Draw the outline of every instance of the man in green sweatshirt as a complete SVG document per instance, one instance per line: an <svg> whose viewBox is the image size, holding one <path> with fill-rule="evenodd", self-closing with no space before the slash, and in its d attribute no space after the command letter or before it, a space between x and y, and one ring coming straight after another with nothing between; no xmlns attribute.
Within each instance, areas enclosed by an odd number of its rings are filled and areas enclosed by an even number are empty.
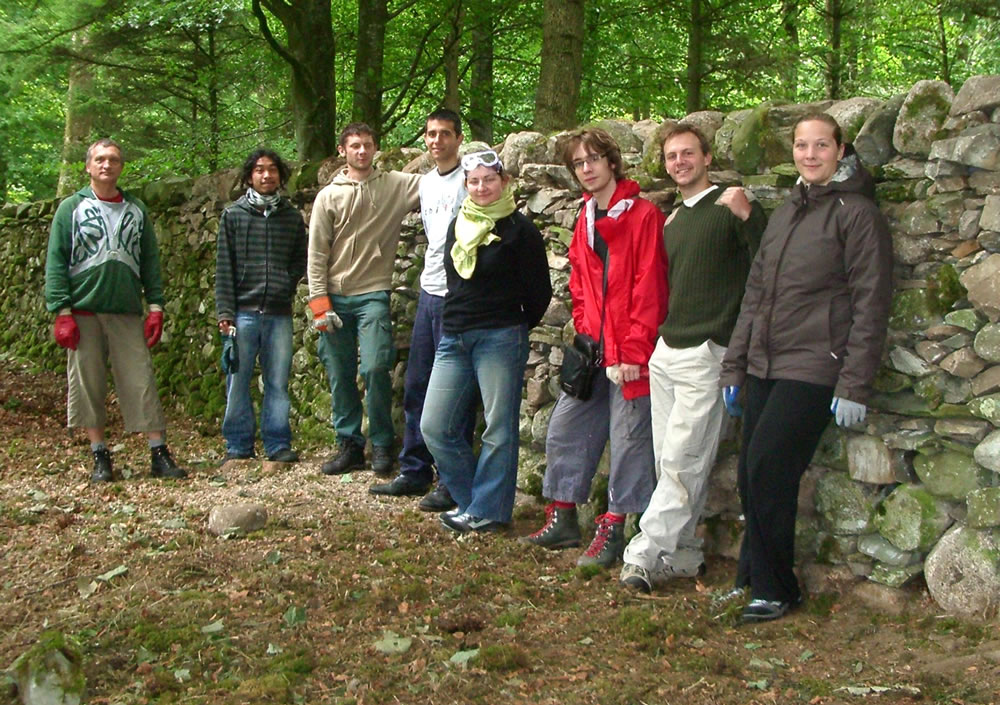
<svg viewBox="0 0 1000 705"><path fill-rule="evenodd" d="M46 264L45 296L47 309L56 314L53 333L57 343L67 349L68 426L85 428L94 458L93 483L113 481L112 459L105 443L107 369L110 364L126 430L145 433L151 449L151 473L153 477L182 478L187 474L173 461L165 442L165 420L158 396L149 349L159 341L163 327L163 296L158 249L152 223L143 202L116 186L124 164L121 146L109 139L100 139L89 147L85 161L91 184L61 202L51 227ZM143 321L144 301L149 310Z"/></svg>
<svg viewBox="0 0 1000 705"><path fill-rule="evenodd" d="M315 317L314 325L321 333L317 350L328 375L332 399L332 419L338 442L338 452L321 467L324 474L341 474L363 467L365 439L361 432L362 405L356 380L359 371L358 352L360 346L360 373L364 381L372 451L372 469L383 477L392 472L394 432L391 416L392 392L390 375L394 359L390 303L392 276L403 216L419 206L419 175L377 169L373 162L376 150L372 129L363 123L351 123L341 131L338 153L347 160L345 168L316 197L310 219L307 266L309 305Z"/></svg>
<svg viewBox="0 0 1000 705"><path fill-rule="evenodd" d="M640 521L640 531L625 548L621 581L644 592L673 578L697 576L703 565L701 542L694 534L705 502L708 475L715 459L725 408L718 384L722 361L739 312L749 268L767 222L759 202L748 200L742 187L722 189L709 182L708 169L713 157L707 139L696 127L681 123L669 130L663 145L664 165L678 188L682 202L667 219L662 236L668 257L669 311L649 363L654 454L657 472L657 485Z"/></svg>

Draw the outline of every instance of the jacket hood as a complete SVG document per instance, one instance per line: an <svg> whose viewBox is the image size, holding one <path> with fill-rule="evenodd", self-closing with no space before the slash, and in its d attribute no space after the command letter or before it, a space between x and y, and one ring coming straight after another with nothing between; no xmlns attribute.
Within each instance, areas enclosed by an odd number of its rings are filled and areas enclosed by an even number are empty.
<svg viewBox="0 0 1000 705"><path fill-rule="evenodd" d="M827 193L856 193L874 201L875 197L875 186L874 179L861 163L858 155L852 143L845 143L844 157L839 161L838 167L829 183L819 186L807 186L800 177L796 184L800 187L792 193L792 199L798 204L811 198L815 199Z"/></svg>
<svg viewBox="0 0 1000 705"><path fill-rule="evenodd" d="M366 179L360 181L350 178L347 174L347 166L338 171L331 183L341 185L345 185L360 186L364 184L369 184L382 177L383 171L374 166L372 171Z"/></svg>

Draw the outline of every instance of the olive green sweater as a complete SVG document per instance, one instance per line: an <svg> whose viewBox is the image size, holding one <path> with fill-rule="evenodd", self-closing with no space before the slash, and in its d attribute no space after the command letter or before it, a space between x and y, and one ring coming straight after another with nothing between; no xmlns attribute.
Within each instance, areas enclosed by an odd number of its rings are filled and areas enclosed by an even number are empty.
<svg viewBox="0 0 1000 705"><path fill-rule="evenodd" d="M675 348L695 347L709 340L726 347L738 316L750 265L768 221L758 201L751 201L752 211L747 221L741 221L728 207L716 204L723 191L719 189L708 194L691 207L681 204L673 219L664 228L663 238L668 258L668 278L670 290L669 312L659 331L666 344Z"/></svg>

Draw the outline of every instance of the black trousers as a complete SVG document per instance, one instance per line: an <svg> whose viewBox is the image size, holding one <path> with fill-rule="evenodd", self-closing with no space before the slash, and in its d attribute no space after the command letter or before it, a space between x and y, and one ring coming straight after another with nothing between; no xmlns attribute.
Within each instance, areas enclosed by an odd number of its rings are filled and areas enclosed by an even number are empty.
<svg viewBox="0 0 1000 705"><path fill-rule="evenodd" d="M831 418L832 387L788 380L761 379L748 375L746 379L741 453L738 468L738 488L746 523L736 581L736 587L750 587L752 598L795 603L801 599L801 591L793 571L795 527L800 479L810 462L823 432Z"/></svg>

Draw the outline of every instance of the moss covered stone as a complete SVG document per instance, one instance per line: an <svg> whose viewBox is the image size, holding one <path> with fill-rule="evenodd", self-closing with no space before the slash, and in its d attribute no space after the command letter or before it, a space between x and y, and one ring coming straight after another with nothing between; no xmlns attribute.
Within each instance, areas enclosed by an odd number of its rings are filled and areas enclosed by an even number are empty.
<svg viewBox="0 0 1000 705"><path fill-rule="evenodd" d="M926 488L918 485L903 484L898 486L875 510L874 523L880 534L898 548L904 551L916 551L925 552L930 549L952 522L947 503L931 494Z"/></svg>
<svg viewBox="0 0 1000 705"><path fill-rule="evenodd" d="M869 531L878 496L877 490L871 486L853 481L846 473L836 472L827 472L818 480L816 491L816 508L826 521L830 533L838 535L857 535Z"/></svg>
<svg viewBox="0 0 1000 705"><path fill-rule="evenodd" d="M9 670L13 675L23 702L28 703L44 703L48 705L80 705L86 690L86 681L83 671L83 659L81 647L75 639L58 631L48 631L42 633L35 645L16 659Z"/></svg>
<svg viewBox="0 0 1000 705"><path fill-rule="evenodd" d="M906 289L895 293L891 304L889 324L893 330L910 331L922 330L938 320L939 314L932 306L925 290L921 289Z"/></svg>
<svg viewBox="0 0 1000 705"><path fill-rule="evenodd" d="M928 491L939 497L960 502L972 491L986 485L989 481L988 471L978 465L971 455L951 450L938 453L919 452L914 459L914 469Z"/></svg>
<svg viewBox="0 0 1000 705"><path fill-rule="evenodd" d="M970 412L975 416L988 420L995 426L1000 427L1000 393L995 393L973 399L968 406Z"/></svg>
<svg viewBox="0 0 1000 705"><path fill-rule="evenodd" d="M1000 488L994 487L976 489L969 493L966 498L967 506L967 512L965 524L973 528L985 528L1000 527Z"/></svg>

